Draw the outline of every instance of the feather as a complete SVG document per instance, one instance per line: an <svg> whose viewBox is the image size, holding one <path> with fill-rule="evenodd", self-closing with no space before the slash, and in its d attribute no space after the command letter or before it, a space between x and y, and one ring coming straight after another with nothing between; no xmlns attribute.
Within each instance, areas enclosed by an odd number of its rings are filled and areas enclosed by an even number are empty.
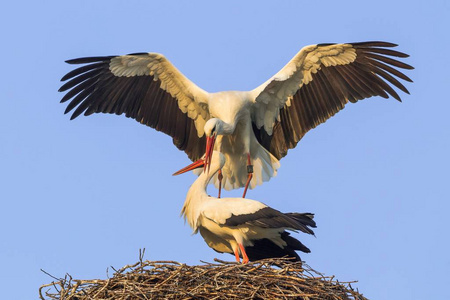
<svg viewBox="0 0 450 300"><path fill-rule="evenodd" d="M66 81L59 90L67 93L62 97L61 102L70 101L66 108L65 114L73 110L71 120L82 114L105 113L123 114L169 135L174 139L174 143L180 145L192 159L198 159L204 150L200 149L203 144L202 140L204 124L209 117L207 101L207 93L196 86L186 78L161 55L152 53L138 53L121 56L88 57L68 60L68 64L85 64L64 75L61 80ZM189 129L187 137L185 130L176 130L178 124L174 122L182 122ZM202 102L204 106L196 105L196 101ZM154 71L155 76L150 76L150 69ZM195 135L190 134L192 130L196 131ZM184 140L181 145L178 140ZM201 114L205 118L198 118ZM188 114L183 113L189 110Z"/></svg>

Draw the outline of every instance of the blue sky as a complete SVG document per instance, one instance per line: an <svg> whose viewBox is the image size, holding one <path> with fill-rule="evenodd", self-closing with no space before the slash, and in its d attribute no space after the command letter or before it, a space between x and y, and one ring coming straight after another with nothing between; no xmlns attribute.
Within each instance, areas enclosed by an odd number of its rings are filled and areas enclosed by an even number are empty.
<svg viewBox="0 0 450 300"><path fill-rule="evenodd" d="M123 116L95 115L70 121L60 102L59 79L72 68L64 60L77 57L147 52L162 52L191 80L207 91L250 90L264 82L284 66L303 46L324 42L389 41L401 45L397 49L412 55L406 61L417 69L407 73L415 82L406 85L412 95L402 95L403 103L390 99L373 98L351 105L312 131L282 160L278 176L257 189L249 191L248 196L285 212L315 212L318 226L315 237L297 235L313 252L302 256L312 268L343 281L359 280L356 287L370 299L450 299L448 272L449 266L449 158L450 147L448 118L449 50L450 6L449 1L338 1L227 1L222 4L209 1L110 1L10 1L4 4L0 27L2 31L2 64L0 98L2 106L0 121L0 199L0 254L2 293L4 299L36 299L39 285L52 281L41 269L61 278L68 272L75 278L105 278L107 266L119 267L137 261L140 248L146 248L146 258L152 260L174 260L194 265L217 258L233 260L231 255L220 255L207 247L200 236L192 236L190 227L178 216L186 193L195 176L191 174L172 178L171 173L190 163L184 153L177 150L169 137Z"/></svg>

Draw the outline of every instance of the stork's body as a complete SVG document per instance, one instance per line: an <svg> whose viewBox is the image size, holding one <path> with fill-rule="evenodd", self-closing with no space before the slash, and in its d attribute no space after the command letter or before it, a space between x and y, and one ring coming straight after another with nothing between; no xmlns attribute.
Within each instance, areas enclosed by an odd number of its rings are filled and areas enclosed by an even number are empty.
<svg viewBox="0 0 450 300"><path fill-rule="evenodd" d="M268 258L288 256L297 260L301 260L295 251L309 252L309 249L296 239L290 236L286 230L299 230L309 234L314 234L308 226L315 227L312 213L300 214L296 213L284 214L258 201L242 198L224 198L220 199L208 196L206 188L213 175L225 164L225 157L219 151L214 151L209 171L202 173L189 189L182 211L185 218L196 234L198 230L207 244L216 251L234 254L238 263L240 255L243 259L243 263L253 260ZM180 171L175 174L183 173L194 168L203 166L203 159Z"/></svg>
<svg viewBox="0 0 450 300"><path fill-rule="evenodd" d="M257 88L247 92L230 91L215 93L209 93L198 87L173 66L163 55L156 53L137 53L128 55L80 58L67 61L72 64L86 64L66 74L61 80L69 80L59 90L67 92L60 102L70 101L65 112L75 109L72 119L82 114L105 113L123 114L171 136L175 145L187 153L191 160L196 161L205 153L210 154L214 149L222 152L226 157L227 161L222 171L223 185L227 190L242 187L250 183L250 189L276 175L280 159L286 155L288 150L294 148L306 132L322 123L339 111L348 103L375 96L400 98L393 86L404 92L409 92L398 79L412 81L398 69L414 68L391 57L405 58L409 55L391 49L395 44L383 42L364 42L343 44L318 44L304 47L276 74ZM215 185L220 186L216 176L213 180ZM249 165L253 165L253 178L250 171ZM207 164L210 158L206 155Z"/></svg>
<svg viewBox="0 0 450 300"><path fill-rule="evenodd" d="M275 176L280 165L278 159L273 156L270 152L260 145L253 131L251 119L251 111L253 100L251 93L242 91L227 91L210 94L209 102L209 109L212 118L205 123L205 133L207 137L217 137L217 141L211 151L215 149L223 153L226 159L226 163L222 172L225 175L220 184L227 190L245 186L244 196L254 174L254 179L251 185L252 188ZM217 176L214 181L219 183ZM252 172L248 173L250 165Z"/></svg>

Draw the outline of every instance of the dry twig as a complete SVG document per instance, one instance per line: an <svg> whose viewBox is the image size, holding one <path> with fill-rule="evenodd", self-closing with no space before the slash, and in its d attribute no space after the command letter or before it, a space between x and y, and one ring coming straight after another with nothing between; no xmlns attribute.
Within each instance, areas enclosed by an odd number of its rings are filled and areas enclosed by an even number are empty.
<svg viewBox="0 0 450 300"><path fill-rule="evenodd" d="M126 266L115 272L113 277L105 280L76 280L68 276L40 287L39 292L41 300L70 300L125 299L129 300L140 299L144 300L153 299L276 299L367 300L363 295L353 289L350 282L338 282L332 277L327 277L315 271L305 264L288 262L284 259L268 259L243 265L224 263L207 263L197 266L191 266L171 261L144 261L140 254L140 262Z"/></svg>

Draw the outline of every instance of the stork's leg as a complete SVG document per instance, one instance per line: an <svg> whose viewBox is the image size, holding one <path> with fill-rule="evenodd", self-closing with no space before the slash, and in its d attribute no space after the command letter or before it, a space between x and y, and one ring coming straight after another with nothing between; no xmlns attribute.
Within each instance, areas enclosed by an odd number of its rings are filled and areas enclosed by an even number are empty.
<svg viewBox="0 0 450 300"><path fill-rule="evenodd" d="M234 250L235 257L237 262L240 263L240 258L238 249L237 246Z"/></svg>
<svg viewBox="0 0 450 300"><path fill-rule="evenodd" d="M244 191L243 196L243 198L245 198L248 187L253 176L253 165L251 163L250 153L247 153L247 168L248 176Z"/></svg>
<svg viewBox="0 0 450 300"><path fill-rule="evenodd" d="M243 245L241 244L239 244L239 247L241 251L242 257L243 257L242 264L245 264L249 262L249 259L245 251L245 249Z"/></svg>
<svg viewBox="0 0 450 300"><path fill-rule="evenodd" d="M221 170L218 171L219 187L218 198L221 198L221 189L223 176Z"/></svg>

